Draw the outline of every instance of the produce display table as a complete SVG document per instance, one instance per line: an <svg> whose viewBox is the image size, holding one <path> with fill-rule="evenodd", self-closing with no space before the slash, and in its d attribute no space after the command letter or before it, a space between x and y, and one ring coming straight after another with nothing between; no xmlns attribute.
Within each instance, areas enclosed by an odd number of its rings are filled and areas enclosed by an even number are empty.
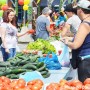
<svg viewBox="0 0 90 90"><path fill-rule="evenodd" d="M62 69L58 70L50 70L51 75L47 78L44 80L44 82L45 84L53 82L57 82L56 83L60 81L62 79L66 79L70 71L70 68L68 67L62 67Z"/></svg>

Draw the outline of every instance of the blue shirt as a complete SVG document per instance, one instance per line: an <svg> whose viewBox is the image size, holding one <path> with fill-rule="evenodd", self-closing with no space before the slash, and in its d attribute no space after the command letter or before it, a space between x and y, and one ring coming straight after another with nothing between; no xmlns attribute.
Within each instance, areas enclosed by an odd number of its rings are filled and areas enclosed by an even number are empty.
<svg viewBox="0 0 90 90"><path fill-rule="evenodd" d="M49 35L49 33L46 28L46 26L50 26L50 22L48 18L46 16L42 15L41 15L37 18L36 23L36 36L37 40L38 38L47 39L48 39Z"/></svg>

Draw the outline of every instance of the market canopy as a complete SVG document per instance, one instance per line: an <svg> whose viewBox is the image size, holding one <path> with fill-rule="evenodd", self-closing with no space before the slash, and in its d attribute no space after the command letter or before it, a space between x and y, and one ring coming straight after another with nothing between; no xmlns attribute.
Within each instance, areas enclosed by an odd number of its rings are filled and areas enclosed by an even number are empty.
<svg viewBox="0 0 90 90"><path fill-rule="evenodd" d="M48 0L41 0L40 2L40 6L44 6L44 7L48 6Z"/></svg>
<svg viewBox="0 0 90 90"><path fill-rule="evenodd" d="M60 5L60 0L54 0L52 3L53 8L55 5Z"/></svg>

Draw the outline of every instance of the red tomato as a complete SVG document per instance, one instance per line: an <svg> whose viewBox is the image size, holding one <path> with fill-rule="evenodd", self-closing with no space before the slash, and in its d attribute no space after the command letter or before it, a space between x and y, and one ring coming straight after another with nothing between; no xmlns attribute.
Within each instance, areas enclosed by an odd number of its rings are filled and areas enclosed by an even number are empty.
<svg viewBox="0 0 90 90"><path fill-rule="evenodd" d="M49 57L52 58L52 54L50 54Z"/></svg>
<svg viewBox="0 0 90 90"><path fill-rule="evenodd" d="M48 54L43 54L43 57L46 57L47 55Z"/></svg>
<svg viewBox="0 0 90 90"><path fill-rule="evenodd" d="M36 80L31 80L33 81L30 81L26 84L29 85L34 85L36 82Z"/></svg>
<svg viewBox="0 0 90 90"><path fill-rule="evenodd" d="M7 85L3 86L5 87L5 90L13 90L13 88L9 85L5 86Z"/></svg>
<svg viewBox="0 0 90 90"><path fill-rule="evenodd" d="M32 90L40 90L40 87L37 85L33 85L31 89Z"/></svg>
<svg viewBox="0 0 90 90"><path fill-rule="evenodd" d="M24 90L32 90L27 86L26 87L25 85Z"/></svg>
<svg viewBox="0 0 90 90"><path fill-rule="evenodd" d="M28 89L31 89L33 85L26 85L30 88Z"/></svg>
<svg viewBox="0 0 90 90"><path fill-rule="evenodd" d="M22 89L17 85L16 84L13 88L13 90L17 90Z"/></svg>
<svg viewBox="0 0 90 90"><path fill-rule="evenodd" d="M76 84L76 88L80 90L82 90L83 84L81 82L77 82Z"/></svg>
<svg viewBox="0 0 90 90"><path fill-rule="evenodd" d="M6 78L5 76L2 76L1 75L0 80L4 81Z"/></svg>
<svg viewBox="0 0 90 90"><path fill-rule="evenodd" d="M89 84L90 84L90 78L88 78L84 81L84 85Z"/></svg>
<svg viewBox="0 0 90 90"><path fill-rule="evenodd" d="M81 84L83 83L78 80L73 80L72 82L72 86L78 86L76 85L80 83Z"/></svg>
<svg viewBox="0 0 90 90"><path fill-rule="evenodd" d="M60 85L57 83L53 83L49 84L46 88L46 90L58 90L59 87L60 89Z"/></svg>
<svg viewBox="0 0 90 90"><path fill-rule="evenodd" d="M90 84L86 84L83 88L83 90L90 90Z"/></svg>
<svg viewBox="0 0 90 90"><path fill-rule="evenodd" d="M8 84L12 83L10 82L12 81L8 78L5 78L4 82Z"/></svg>
<svg viewBox="0 0 90 90"><path fill-rule="evenodd" d="M35 32L36 31L32 29L27 32L30 34L34 34Z"/></svg>
<svg viewBox="0 0 90 90"><path fill-rule="evenodd" d="M43 81L39 79L38 80L37 78L36 83L42 86L43 85Z"/></svg>
<svg viewBox="0 0 90 90"><path fill-rule="evenodd" d="M25 87L26 83L24 79L18 79L17 84L20 88L21 88Z"/></svg>
<svg viewBox="0 0 90 90"><path fill-rule="evenodd" d="M67 81L63 79L61 81L60 79L59 85L61 86L65 85Z"/></svg>
<svg viewBox="0 0 90 90"><path fill-rule="evenodd" d="M2 85L0 85L0 90L5 90L5 87Z"/></svg>
<svg viewBox="0 0 90 90"><path fill-rule="evenodd" d="M10 85L12 88L16 86L18 81L19 80L13 80L10 84Z"/></svg>

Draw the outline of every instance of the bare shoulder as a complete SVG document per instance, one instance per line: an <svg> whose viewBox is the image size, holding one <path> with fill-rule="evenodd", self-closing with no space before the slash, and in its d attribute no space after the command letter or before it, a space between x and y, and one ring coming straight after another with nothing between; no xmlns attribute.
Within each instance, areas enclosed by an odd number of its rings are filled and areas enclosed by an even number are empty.
<svg viewBox="0 0 90 90"><path fill-rule="evenodd" d="M79 29L82 29L86 31L86 30L90 32L90 25L87 23L81 23Z"/></svg>

